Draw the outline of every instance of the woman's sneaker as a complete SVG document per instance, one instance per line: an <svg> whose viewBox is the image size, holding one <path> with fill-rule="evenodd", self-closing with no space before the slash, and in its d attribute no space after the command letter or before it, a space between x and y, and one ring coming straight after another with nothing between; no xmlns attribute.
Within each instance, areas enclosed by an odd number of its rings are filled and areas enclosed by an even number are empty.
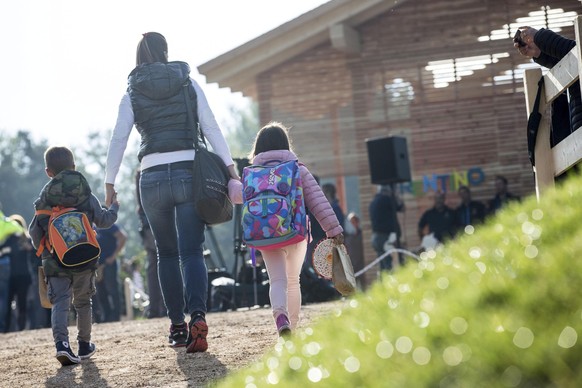
<svg viewBox="0 0 582 388"><path fill-rule="evenodd" d="M188 327L184 321L182 324L175 325L171 323L170 327L169 342L171 347L182 347L186 346L188 335Z"/></svg>
<svg viewBox="0 0 582 388"><path fill-rule="evenodd" d="M276 319L276 324L279 336L282 337L286 337L290 336L291 332L290 321L289 323L288 317L284 314L280 314Z"/></svg>
<svg viewBox="0 0 582 388"><path fill-rule="evenodd" d="M57 360L64 366L77 364L81 361L79 357L76 356L70 347L69 343L66 341L58 341L56 344L56 351L57 349L56 356Z"/></svg>
<svg viewBox="0 0 582 388"><path fill-rule="evenodd" d="M194 317L190 320L189 327L189 335L186 352L188 353L203 352L207 351L208 345L206 338L208 333L208 327L204 317L200 315Z"/></svg>
<svg viewBox="0 0 582 388"><path fill-rule="evenodd" d="M91 342L79 341L78 344L79 345L78 350L78 357L82 360L90 358L96 351L96 347L94 343Z"/></svg>

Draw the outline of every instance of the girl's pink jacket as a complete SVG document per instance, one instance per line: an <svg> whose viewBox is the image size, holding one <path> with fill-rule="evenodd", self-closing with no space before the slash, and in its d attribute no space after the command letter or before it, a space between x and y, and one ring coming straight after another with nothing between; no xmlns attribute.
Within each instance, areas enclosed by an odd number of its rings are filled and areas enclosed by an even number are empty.
<svg viewBox="0 0 582 388"><path fill-rule="evenodd" d="M315 217L328 237L333 237L343 232L343 229L338 220L331 206L314 177L304 165L300 164L300 170L306 206ZM251 162L254 165L267 165L277 161L298 160L297 156L291 151L285 150L273 150L258 154ZM230 200L236 204L242 204L242 183L237 180L231 179L228 184Z"/></svg>

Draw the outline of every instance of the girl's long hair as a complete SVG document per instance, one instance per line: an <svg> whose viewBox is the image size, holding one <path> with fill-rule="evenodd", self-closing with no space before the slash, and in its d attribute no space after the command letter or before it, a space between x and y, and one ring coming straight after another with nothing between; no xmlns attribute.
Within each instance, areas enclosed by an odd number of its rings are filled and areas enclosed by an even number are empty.
<svg viewBox="0 0 582 388"><path fill-rule="evenodd" d="M148 32L143 34L142 38L138 44L136 55L136 65L138 66L145 63L151 63L158 62L167 63L168 46L165 38L162 34L155 32Z"/></svg>
<svg viewBox="0 0 582 388"><path fill-rule="evenodd" d="M279 122L272 121L260 129L256 136L253 147L249 155L250 160L260 153L272 150L287 150L292 151L291 146L291 142L288 135L288 128Z"/></svg>

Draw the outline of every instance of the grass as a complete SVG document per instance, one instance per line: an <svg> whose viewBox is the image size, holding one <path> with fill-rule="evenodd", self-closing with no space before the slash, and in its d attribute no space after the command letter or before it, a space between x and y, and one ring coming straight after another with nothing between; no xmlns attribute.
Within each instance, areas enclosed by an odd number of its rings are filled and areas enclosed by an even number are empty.
<svg viewBox="0 0 582 388"><path fill-rule="evenodd" d="M577 339L582 330L582 194L582 178L576 176L544 197L539 204L533 196L508 207L486 223L439 250L425 253L420 263L410 265L389 276L385 276L366 293L357 295L345 301L344 307L309 328L299 331L288 341L281 341L257 363L228 377L217 385L227 387L299 386L352 387L531 387L545 386L574 387L582 383L582 344Z"/></svg>

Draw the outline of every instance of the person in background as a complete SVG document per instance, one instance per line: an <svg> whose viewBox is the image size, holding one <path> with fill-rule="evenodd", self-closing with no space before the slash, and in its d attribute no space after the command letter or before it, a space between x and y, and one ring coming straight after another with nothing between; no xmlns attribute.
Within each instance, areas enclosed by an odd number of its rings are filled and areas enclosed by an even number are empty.
<svg viewBox="0 0 582 388"><path fill-rule="evenodd" d="M42 267L42 263L36 255L33 259L34 261L31 265L31 274L32 278L31 285L28 296L28 309L27 314L29 325L29 329L33 330L43 328L51 328L51 309L49 309L42 307L39 292L39 281L44 281L42 278L39 280L39 267Z"/></svg>
<svg viewBox="0 0 582 388"><path fill-rule="evenodd" d="M314 270L312 260L314 250L321 241L327 238L326 234L322 227L308 205L306 205L307 214L309 219L309 230L311 237L308 241L308 244L304 261L300 274L301 294L302 303L307 303L320 302L337 299L342 295L335 289L331 280L323 278ZM320 177L314 174L313 176L318 185L320 185Z"/></svg>
<svg viewBox="0 0 582 388"><path fill-rule="evenodd" d="M483 222L486 214L485 205L478 201L472 200L470 188L466 186L460 186L458 189L458 194L461 200L460 204L455 211L455 226L458 231L463 231L466 226L470 225L474 226Z"/></svg>
<svg viewBox="0 0 582 388"><path fill-rule="evenodd" d="M325 232L309 208L307 206L307 212L309 219L310 224L309 229L311 237L308 243L308 246L305 258L305 265L311 268L312 264L312 258L313 252L318 243L327 237ZM314 178L319 186L320 180L317 175L313 175Z"/></svg>
<svg viewBox="0 0 582 388"><path fill-rule="evenodd" d="M519 201L520 197L509 192L508 189L508 181L504 176L498 175L495 178L495 194L494 198L489 201L488 206L488 214L493 215L510 201Z"/></svg>
<svg viewBox="0 0 582 388"><path fill-rule="evenodd" d="M454 236L455 228L455 211L445 204L446 198L446 194L441 191L437 191L434 195L434 206L423 213L418 224L418 234L421 240L422 240L425 235L433 234L434 238L441 243Z"/></svg>
<svg viewBox="0 0 582 388"><path fill-rule="evenodd" d="M30 277L30 285L27 292L26 301L27 310L24 314L28 323L28 328L32 330L42 328L47 328L51 326L51 310L41 306L39 294L39 283L38 268L42 263L37 256L36 256L27 231L27 223L21 215L15 214L8 218L18 223L23 229L23 231L20 242L22 244L20 248L24 249L25 257L28 261L28 265ZM20 261L19 265L24 264Z"/></svg>
<svg viewBox="0 0 582 388"><path fill-rule="evenodd" d="M548 29L542 28L538 30L529 26L519 27L519 33L521 36L521 41L514 41L514 46L520 54L531 59L538 64L547 68L552 68L567 54L576 46L576 41L562 36ZM567 89L567 92L556 98L552 103L551 134L550 143L551 147L557 144L575 130L582 126L582 99L579 79Z"/></svg>
<svg viewBox="0 0 582 388"><path fill-rule="evenodd" d="M141 271L142 268L139 261L134 258L129 264L128 269L128 273L131 277L132 282L135 289L142 293L146 292L145 291L145 286L143 277Z"/></svg>
<svg viewBox="0 0 582 388"><path fill-rule="evenodd" d="M127 240L127 235L123 229L117 224L113 224L111 227L97 230L97 239L101 248L101 255L99 261L100 268L98 273L102 276L97 278L97 292L96 297L99 302L101 316L99 322L112 322L119 321L121 317L121 285L119 279L119 267L118 256L124 247Z"/></svg>
<svg viewBox="0 0 582 388"><path fill-rule="evenodd" d="M354 273L356 273L364 268L364 253L363 236L360 221L360 217L354 212L350 212L347 217L349 228L346 225L345 241L345 245L352 262ZM357 279L360 284L358 277Z"/></svg>
<svg viewBox="0 0 582 388"><path fill-rule="evenodd" d="M18 240L20 235L24 233L23 228L16 222L6 217L0 209L0 332L6 332L10 328L5 326L6 320L5 321L6 314L11 313L10 303L9 302L10 280L11 271L10 269L12 248Z"/></svg>
<svg viewBox="0 0 582 388"><path fill-rule="evenodd" d="M146 288L149 298L149 308L147 314L148 318L166 317L166 310L163 302L158 275L158 261L154 237L141 203L141 199L139 189L139 182L140 172L138 168L136 175L136 188L137 210L139 221L139 232L146 255Z"/></svg>
<svg viewBox="0 0 582 388"><path fill-rule="evenodd" d="M405 208L403 201L395 194L391 185L378 185L377 192L369 206L369 211L372 230L372 245L378 257L384 254L385 250L385 245L388 241L396 248L400 248L401 229L398 219L397 212L402 212ZM382 270L391 271L393 266L392 257L389 256L380 262L380 266ZM399 264L404 265L404 258L398 253Z"/></svg>
<svg viewBox="0 0 582 388"><path fill-rule="evenodd" d="M92 356L96 350L95 344L91 342L92 322L92 307L91 298L95 293L95 276L97 259L73 268L63 267L56 257L46 248L42 252L43 268L46 279L38 279L47 282L48 296L51 303L51 324L57 359L63 366L75 364ZM49 210L57 206L74 207L86 214L89 221L97 227L106 228L112 226L117 219L119 204L116 198L116 192L111 195L109 208L102 207L98 199L93 195L90 187L84 176L76 171L74 157L71 151L65 147L50 147L45 153L46 172L50 179L41 192L34 205L36 211ZM48 231L49 215L35 215L29 226L29 233L34 247L38 249ZM78 354L74 353L70 346L68 326L69 320L69 311L71 302L76 311L77 325Z"/></svg>
<svg viewBox="0 0 582 388"><path fill-rule="evenodd" d="M170 324L168 339L172 347L186 347L186 353L207 351L208 325L206 321L208 285L208 272L203 254L205 224L195 212L194 195L193 168L195 135L193 128L188 127L188 98L194 108L192 113L201 131L213 150L224 162L232 178L239 179L228 145L200 86L190 76L190 68L187 63L178 61L168 62L168 45L164 36L156 32L146 32L138 44L136 58L136 66L129 75L127 92L122 98L119 108L117 121L111 136L107 157L105 183L106 199L105 204L109 204L115 191L114 186L131 131L135 124L140 136L140 148L138 154L141 172L139 185L142 205L154 236L158 257L158 272L162 293ZM185 313L190 316L189 323L185 322Z"/></svg>
<svg viewBox="0 0 582 388"><path fill-rule="evenodd" d="M341 226L344 226L345 217L344 213L336 196L337 192L335 185L331 183L326 183L321 186L322 190L335 213Z"/></svg>
<svg viewBox="0 0 582 388"><path fill-rule="evenodd" d="M16 239L13 239L10 256L10 276L8 298L9 307L10 306L14 300L16 303L17 319L16 330L21 331L25 329L27 320L28 301L27 300L29 289L32 282L31 270L30 266L31 262L36 261L36 257L28 235L25 229L27 224L23 217L17 213L9 217L9 219L19 224L23 228L23 233L19 234ZM13 310L9 308L5 317L5 332L11 331Z"/></svg>
<svg viewBox="0 0 582 388"><path fill-rule="evenodd" d="M265 249L259 249L266 267L270 281L270 299L274 321L279 335L287 337L297 326L300 318L301 302L301 288L299 279L307 248L307 239L279 248ZM283 124L276 122L270 122L258 131L249 158L252 164L265 165L284 161L297 160L298 158L292 150L287 128ZM299 167L305 203L325 231L327 237L334 239L336 244L342 244L344 240L343 229L331 205L313 176L303 164L299 163ZM229 183L229 193L233 202L237 204L243 203L242 184L239 180L231 179Z"/></svg>

